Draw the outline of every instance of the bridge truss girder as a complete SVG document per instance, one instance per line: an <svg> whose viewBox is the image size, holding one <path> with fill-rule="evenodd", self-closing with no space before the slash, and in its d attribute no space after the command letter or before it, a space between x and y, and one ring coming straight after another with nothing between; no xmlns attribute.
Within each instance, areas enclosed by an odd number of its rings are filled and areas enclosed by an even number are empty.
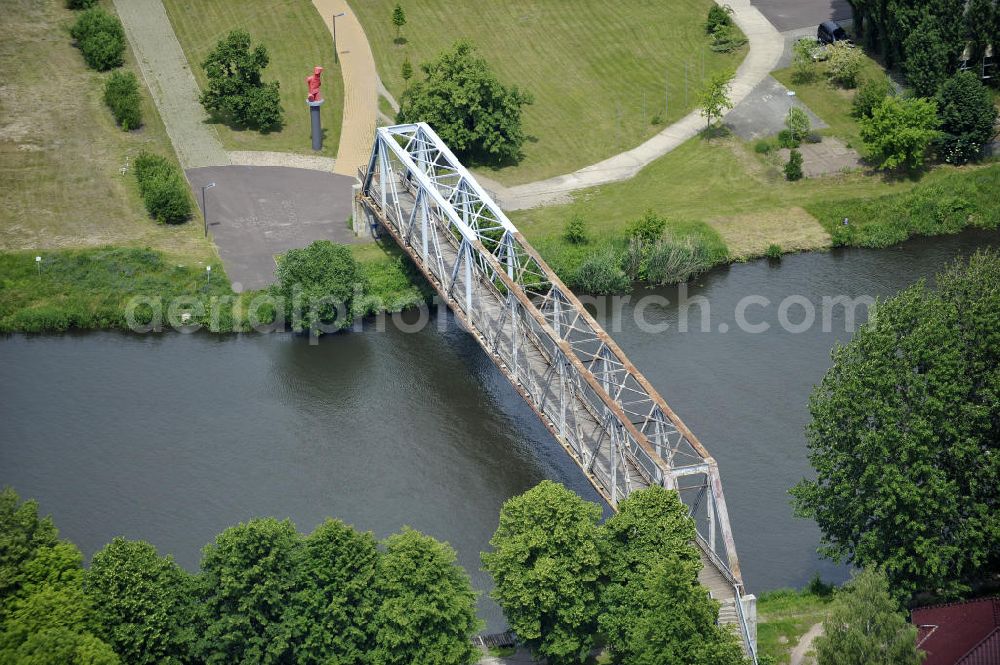
<svg viewBox="0 0 1000 665"><path fill-rule="evenodd" d="M755 650L739 601L744 589L717 463L616 344L535 251L429 126L420 123L379 128L358 199L370 222L379 223L411 257L439 293L613 508L633 491L654 484L678 491L696 521L699 545L712 564L733 585L743 636L751 655Z"/></svg>

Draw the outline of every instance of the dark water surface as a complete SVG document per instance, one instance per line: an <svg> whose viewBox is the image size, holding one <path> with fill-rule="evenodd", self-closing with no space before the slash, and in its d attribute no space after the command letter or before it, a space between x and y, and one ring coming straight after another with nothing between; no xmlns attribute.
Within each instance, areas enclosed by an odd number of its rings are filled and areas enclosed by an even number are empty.
<svg viewBox="0 0 1000 665"><path fill-rule="evenodd" d="M422 332L373 331L328 337L315 346L289 335L125 335L109 333L0 337L0 485L11 485L24 497L33 497L87 556L117 535L148 540L192 570L197 567L201 547L227 526L255 516L291 517L302 531L309 531L326 516L336 516L383 537L407 524L451 543L479 589L489 588L489 578L479 571L478 556L494 530L501 502L546 478L562 481L593 501L598 498L534 415L470 337L452 325L443 333L434 319ZM618 342L719 461L745 579L751 591L805 583L816 570L829 579L842 579L844 571L815 557L818 533L813 523L792 517L786 490L809 471L804 438L807 396L828 367L830 347L849 338L842 316L831 321L832 332L822 332L822 296L889 295L979 246L1000 244L1000 234L968 233L959 236L922 240L883 251L854 250L788 256L779 263L755 262L712 272L691 285L687 297L705 296L711 309L710 332L701 332L699 306L688 307L690 332L678 333L677 288L638 293L663 297L641 311L647 323L671 325L656 335L640 331L633 304L623 306L619 324L601 316ZM798 294L815 304L817 323L804 333L782 331L777 310L782 299ZM734 313L739 300L753 294L769 298L771 306L749 306L745 317L753 323L768 322L771 329L758 335L739 331ZM494 630L503 625L499 610L484 598L480 612ZM802 321L803 306L795 305L787 313L793 324Z"/></svg>

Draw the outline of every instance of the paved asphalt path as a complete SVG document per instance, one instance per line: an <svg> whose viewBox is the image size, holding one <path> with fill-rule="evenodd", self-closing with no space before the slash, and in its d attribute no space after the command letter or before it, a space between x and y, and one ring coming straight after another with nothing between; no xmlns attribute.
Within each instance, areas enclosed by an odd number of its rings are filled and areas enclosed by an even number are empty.
<svg viewBox="0 0 1000 665"><path fill-rule="evenodd" d="M355 179L332 173L283 167L239 166L191 168L186 172L200 207L202 185L215 182L217 186L205 192L209 232L217 245L234 290L260 289L274 282L275 256L293 248L301 248L320 238L341 243L366 242L366 238L356 239L345 222L351 214L351 187Z"/></svg>
<svg viewBox="0 0 1000 665"><path fill-rule="evenodd" d="M817 27L823 21L831 19L836 20L843 20L852 18L852 13L847 0L753 0L753 4L779 31L783 31L809 27Z"/></svg>

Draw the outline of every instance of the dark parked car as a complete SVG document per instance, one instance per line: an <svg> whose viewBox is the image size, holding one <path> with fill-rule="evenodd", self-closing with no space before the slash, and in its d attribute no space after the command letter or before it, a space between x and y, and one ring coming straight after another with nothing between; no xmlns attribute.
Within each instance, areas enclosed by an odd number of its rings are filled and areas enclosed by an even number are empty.
<svg viewBox="0 0 1000 665"><path fill-rule="evenodd" d="M841 41L851 42L845 30L834 21L826 21L819 25L817 33L817 38L820 43L825 45Z"/></svg>

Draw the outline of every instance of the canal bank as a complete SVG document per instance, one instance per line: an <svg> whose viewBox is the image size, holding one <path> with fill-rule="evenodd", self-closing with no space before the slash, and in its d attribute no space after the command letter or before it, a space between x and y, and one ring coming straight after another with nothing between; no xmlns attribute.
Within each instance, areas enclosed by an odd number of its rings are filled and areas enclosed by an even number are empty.
<svg viewBox="0 0 1000 665"><path fill-rule="evenodd" d="M148 540L193 570L202 546L226 526L256 516L290 517L306 532L329 514L384 536L407 524L454 544L479 589L489 589L489 578L477 569L503 501L548 477L566 483L587 498L597 500L586 481L476 344L445 315L410 333L396 326L322 338L317 346L289 335L126 335L107 333L1 337L0 482L39 502L87 556L118 534ZM815 557L818 534L812 523L792 517L786 490L809 471L803 434L808 393L827 370L831 346L850 337L840 318L799 331L784 330L778 310L790 298L802 298L784 312L790 323L801 323L804 302L816 303L818 320L823 297L885 296L934 273L957 255L1000 242L997 233L969 232L960 235L914 241L886 250L839 250L736 265L705 274L687 289L688 331L679 332L683 310L680 287L639 293L622 306L619 324L597 312L618 343L719 461L745 578L751 592L804 583L817 571L830 580L843 579L845 571ZM745 332L736 320L737 307L751 297L756 304L744 313L751 325L770 324L765 332ZM483 598L479 607L491 630L503 625L498 608ZM708 326L702 327L699 296L709 305Z"/></svg>

